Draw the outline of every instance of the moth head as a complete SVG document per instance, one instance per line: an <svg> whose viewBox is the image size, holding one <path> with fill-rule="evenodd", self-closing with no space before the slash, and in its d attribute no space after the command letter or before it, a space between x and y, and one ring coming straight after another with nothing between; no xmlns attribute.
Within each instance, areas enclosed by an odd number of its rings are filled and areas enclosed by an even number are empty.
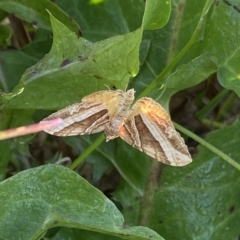
<svg viewBox="0 0 240 240"><path fill-rule="evenodd" d="M116 136L112 135L107 135L106 131L105 133L106 137L106 142L107 142L114 139L118 137L119 136L114 135Z"/></svg>
<svg viewBox="0 0 240 240"><path fill-rule="evenodd" d="M106 138L106 142L107 142L116 138L119 136L118 131L115 130L117 129L111 128L113 127L109 124L108 123L105 127L105 132L104 130Z"/></svg>

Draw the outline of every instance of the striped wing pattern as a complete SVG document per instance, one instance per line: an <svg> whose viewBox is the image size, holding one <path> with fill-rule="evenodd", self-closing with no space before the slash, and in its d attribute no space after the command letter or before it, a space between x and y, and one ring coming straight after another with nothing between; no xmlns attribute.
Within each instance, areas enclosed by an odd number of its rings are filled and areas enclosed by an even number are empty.
<svg viewBox="0 0 240 240"><path fill-rule="evenodd" d="M51 120L57 118L63 118L63 123L59 126L43 130L48 133L59 136L66 136L90 134L105 131L107 141L115 138L119 136L125 141L133 147L143 152L153 158L163 163L175 166L184 166L191 162L192 160L184 141L176 131L167 112L156 102L150 98L143 98L139 100L129 109L134 98L134 90L131 89L126 92L120 90L114 91L100 91L89 95L83 98L81 103L76 103L57 112L44 119L43 121Z"/></svg>
<svg viewBox="0 0 240 240"><path fill-rule="evenodd" d="M51 115L43 120L44 121L51 120L57 118L63 118L63 123L56 127L43 130L46 132L53 135L62 136L72 136L77 135L90 134L100 132L105 130L105 124L109 122L109 116L108 111L105 106L105 105L99 102L90 102L92 103L84 102L80 102L82 103L77 103L63 109Z"/></svg>
<svg viewBox="0 0 240 240"><path fill-rule="evenodd" d="M63 123L56 128L46 129L45 130L47 133L59 136L67 136L80 135L91 134L101 132L105 130L105 126L110 120L110 114L112 115L116 114L112 110L109 114L109 109L112 109L115 102L121 100L121 97L119 97L119 91L102 91L93 93L83 98L81 103L77 103L67 107L51 115L42 121L47 121L56 118L63 118Z"/></svg>
<svg viewBox="0 0 240 240"><path fill-rule="evenodd" d="M135 148L145 153L155 159L169 165L178 166L183 166L188 164L192 161L186 145L181 137L174 127L167 112L157 103L150 98L142 98L135 104L129 114L126 118L125 122L119 131L119 135L122 139Z"/></svg>

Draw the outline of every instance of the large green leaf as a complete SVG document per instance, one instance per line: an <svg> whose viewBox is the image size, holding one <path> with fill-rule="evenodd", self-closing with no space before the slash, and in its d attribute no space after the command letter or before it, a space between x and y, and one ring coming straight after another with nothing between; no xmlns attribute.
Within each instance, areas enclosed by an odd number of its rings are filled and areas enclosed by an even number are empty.
<svg viewBox="0 0 240 240"><path fill-rule="evenodd" d="M78 228L126 238L124 239L163 239L153 231L144 227L130 227L124 226L123 217L112 202L96 189L74 172L64 167L55 165L47 165L40 167L24 171L0 183L0 207L1 211L0 222L0 239L37 239L44 234L47 229L59 226L64 226Z"/></svg>
<svg viewBox="0 0 240 240"><path fill-rule="evenodd" d="M51 17L54 39L52 48L49 54L38 63L26 71L15 91L24 87L24 92L11 100L7 107L16 108L30 108L57 109L78 101L84 96L92 92L108 88L112 89L126 89L129 79L138 73L139 65L139 51L142 34L142 27L136 30L124 35L117 36L94 43L92 43L82 38L79 38L65 26L52 16ZM155 5L154 12L164 11L164 15L158 19L158 23L154 25L154 28L161 27L168 21L170 10L170 6L169 2L162 1L160 5ZM146 18L151 15L150 12L154 5L148 3L146 6L145 22L150 28L151 22L156 20L152 18Z"/></svg>
<svg viewBox="0 0 240 240"><path fill-rule="evenodd" d="M30 108L53 109L57 109L78 101L84 96L90 93L101 89L114 88L125 89L130 77L137 74L139 66L139 49L141 38L141 30L139 29L134 32L128 34L107 39L94 44L82 38L79 38L51 15L54 37L52 49L49 54L36 64L25 72L17 89L24 87L23 93L15 97L7 106L17 108Z"/></svg>

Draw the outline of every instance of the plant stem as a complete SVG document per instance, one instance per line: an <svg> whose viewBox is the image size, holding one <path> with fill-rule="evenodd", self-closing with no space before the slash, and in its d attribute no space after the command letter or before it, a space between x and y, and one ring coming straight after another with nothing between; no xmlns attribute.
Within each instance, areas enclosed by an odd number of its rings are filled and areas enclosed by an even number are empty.
<svg viewBox="0 0 240 240"><path fill-rule="evenodd" d="M174 123L175 128L186 135L193 139L200 144L208 149L212 152L214 153L240 171L240 165L235 161L227 155L221 151L217 148L212 145L204 140L185 128L181 126L176 123Z"/></svg>
<svg viewBox="0 0 240 240"><path fill-rule="evenodd" d="M170 63L148 86L138 97L137 99L147 96L157 85L160 81L164 80L163 79L171 70L184 55L189 49L193 44L198 36L199 33L202 27L206 16L213 2L212 0L207 0L205 4L201 15L197 26L192 36L189 41L185 46L178 54Z"/></svg>
<svg viewBox="0 0 240 240"><path fill-rule="evenodd" d="M71 164L69 168L71 169L75 169L78 165L82 163L87 156L92 152L102 143L105 138L104 134L101 134L85 151Z"/></svg>
<svg viewBox="0 0 240 240"><path fill-rule="evenodd" d="M208 116L219 103L229 92L229 90L227 89L222 89L211 101L195 114L196 118L200 121Z"/></svg>
<svg viewBox="0 0 240 240"><path fill-rule="evenodd" d="M147 184L146 184L144 193L142 197L141 202L139 214L138 225L144 226L148 226L149 224L150 219L149 219L151 211L152 203L156 190L158 187L158 178L160 170L160 164L158 161L152 160L151 165L151 170L149 174Z"/></svg>
<svg viewBox="0 0 240 240"><path fill-rule="evenodd" d="M237 99L237 96L235 92L231 92L229 96L226 101L225 100L222 106L221 106L215 119L217 121L221 121L226 115L229 111L230 110L233 108L235 100Z"/></svg>
<svg viewBox="0 0 240 240"><path fill-rule="evenodd" d="M212 121L206 118L204 118L203 120L202 118L202 123L208 127L221 128L227 125L225 124L220 122L214 121Z"/></svg>

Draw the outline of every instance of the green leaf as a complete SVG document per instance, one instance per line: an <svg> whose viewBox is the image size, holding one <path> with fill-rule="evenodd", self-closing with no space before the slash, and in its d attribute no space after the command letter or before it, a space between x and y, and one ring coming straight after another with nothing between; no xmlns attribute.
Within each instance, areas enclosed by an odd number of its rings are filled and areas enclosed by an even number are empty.
<svg viewBox="0 0 240 240"><path fill-rule="evenodd" d="M69 30L61 23L52 16L51 17L54 36L53 45L49 54L45 56L42 60L32 67L27 70L23 76L20 83L17 88L24 87L23 93L12 99L7 106L13 108L30 108L53 109L58 109L75 102L77 102L84 96L95 91L110 88L125 89L131 76L135 76L139 68L139 50L141 38L141 31L140 29L128 34L120 36L116 36L94 44L82 38L78 38L75 34Z"/></svg>
<svg viewBox="0 0 240 240"><path fill-rule="evenodd" d="M26 125L29 125L34 123L32 119L32 117L35 112L35 110L33 109L24 110L22 109L16 109L12 111L11 120L9 126L9 128L14 128Z"/></svg>
<svg viewBox="0 0 240 240"><path fill-rule="evenodd" d="M153 30L161 28L168 22L170 16L171 8L171 1L169 0L154 0L150 1L146 1L146 7L145 12L143 18L143 23L142 23L144 31L145 30Z"/></svg>
<svg viewBox="0 0 240 240"><path fill-rule="evenodd" d="M105 197L101 192L96 189L74 172L61 166L53 165L47 165L40 167L24 171L0 183L0 206L1 210L0 223L0 238L9 240L14 239L37 239L49 228L60 226L64 226L83 229L121 237L128 239L163 239L153 231L145 227L130 227L124 226L123 217L112 202Z"/></svg>
<svg viewBox="0 0 240 240"><path fill-rule="evenodd" d="M219 1L218 4L214 4L213 9L211 15L211 20L208 24L206 29L206 33L207 37L202 47L206 48L206 49L217 57L220 64L218 73L218 77L219 81L224 88L230 89L236 92L240 97L240 77L239 66L238 62L240 57L240 41L239 37L240 33L240 6L238 0L231 0L227 1Z"/></svg>
<svg viewBox="0 0 240 240"><path fill-rule="evenodd" d="M225 239L237 239L239 234L240 210L240 192L239 188L240 180L240 176L239 171L227 163L205 148L200 146L198 150L198 154L190 165L182 168L176 168L169 166L160 165L160 171L156 173L158 177L154 187L154 192L150 204L144 207L143 203L150 202L151 192L147 188L141 197L125 182L113 196L123 205L125 221L132 224L138 224L145 220L145 224L159 233L166 239L202 239L206 240ZM239 162L240 128L240 122L236 121L234 124L215 131L209 134L206 140ZM147 216L144 209L148 207ZM131 168L131 161L128 167Z"/></svg>
<svg viewBox="0 0 240 240"><path fill-rule="evenodd" d="M238 96L240 96L240 74L239 69L236 65L238 62L240 56L240 52L239 55L235 56L235 58L228 59L230 60L228 61L233 60L234 64L227 62L219 68L217 75L220 83L223 87L231 90L235 91Z"/></svg>
<svg viewBox="0 0 240 240"><path fill-rule="evenodd" d="M85 38L92 42L96 42L116 35L128 33L134 31L141 26L141 24L145 6L144 1L140 0L123 1L113 0L106 0L98 4L91 4L90 1L82 0L67 0L69 1L61 0L56 0L55 3L65 11L77 21L81 27L82 32L84 37Z"/></svg>
<svg viewBox="0 0 240 240"><path fill-rule="evenodd" d="M217 71L217 61L216 57L215 57L210 54L205 52L205 53L194 59L190 62L182 65L177 68L176 71L169 76L166 82L166 89L172 93L169 97L170 97L178 91L196 85L202 81L208 78L209 76ZM196 74L196 71L198 71L198 74Z"/></svg>
<svg viewBox="0 0 240 240"><path fill-rule="evenodd" d="M165 84L164 89L161 93L162 94L161 99L161 101L166 109L168 106L170 99L175 93L179 91L198 84L208 78L209 76L217 71L217 65L218 63L217 58L208 53L203 53L203 54L189 62L189 63L181 65L170 75L168 77ZM195 73L197 72L198 74Z"/></svg>
<svg viewBox="0 0 240 240"><path fill-rule="evenodd" d="M19 18L45 29L50 30L51 30L51 27L47 10L51 12L52 14L57 15L59 20L63 22L67 25L69 29L78 33L79 29L79 27L76 22L67 15L53 3L50 1L44 0L32 2L31 0L9 0L11 1L0 0L0 9L2 9L7 12L13 14Z"/></svg>

